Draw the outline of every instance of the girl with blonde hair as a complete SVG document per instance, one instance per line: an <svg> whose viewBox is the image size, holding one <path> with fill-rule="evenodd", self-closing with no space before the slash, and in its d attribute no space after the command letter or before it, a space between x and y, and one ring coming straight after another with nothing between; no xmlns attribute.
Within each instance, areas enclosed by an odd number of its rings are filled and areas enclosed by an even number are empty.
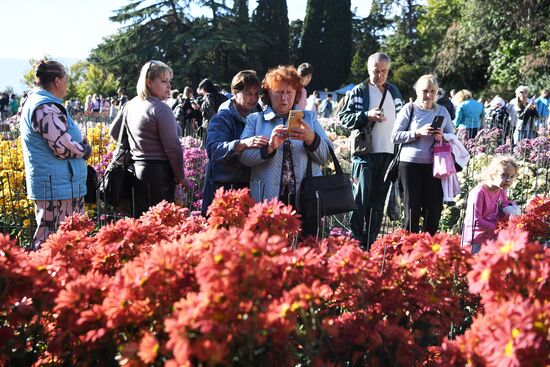
<svg viewBox="0 0 550 367"><path fill-rule="evenodd" d="M491 240L496 236L495 231L498 220L511 214L519 214L519 208L511 201L507 199L506 191L512 184L519 168L511 156L496 156L491 162L484 172L484 176L482 182L472 189L469 194L462 236L462 242L464 246L471 246L472 253L474 254L480 251L481 247L487 240Z"/></svg>

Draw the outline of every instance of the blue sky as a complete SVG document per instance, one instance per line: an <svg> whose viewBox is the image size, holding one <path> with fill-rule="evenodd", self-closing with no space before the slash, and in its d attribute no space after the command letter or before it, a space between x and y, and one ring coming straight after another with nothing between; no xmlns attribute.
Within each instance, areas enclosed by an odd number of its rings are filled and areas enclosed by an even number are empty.
<svg viewBox="0 0 550 367"><path fill-rule="evenodd" d="M20 59L39 58L45 55L49 55L55 58L86 58L90 50L100 43L103 38L116 32L120 24L111 23L108 18L112 15L112 11L128 3L128 0L14 0L0 12L0 23L6 38L6 42L10 47L0 47L0 58L13 58ZM289 19L303 19L306 6L306 0L286 0L289 11ZM352 8L357 7L359 16L367 16L370 5L370 0L351 0ZM249 0L249 6L252 11L256 6L256 0ZM200 13L200 8L196 8L192 11Z"/></svg>

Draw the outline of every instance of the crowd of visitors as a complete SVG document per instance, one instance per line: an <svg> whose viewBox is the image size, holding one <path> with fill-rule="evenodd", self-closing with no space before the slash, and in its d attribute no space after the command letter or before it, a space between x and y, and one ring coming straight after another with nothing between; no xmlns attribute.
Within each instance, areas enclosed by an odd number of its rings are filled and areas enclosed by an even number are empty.
<svg viewBox="0 0 550 367"><path fill-rule="evenodd" d="M522 139L535 137L547 128L549 119L549 92L543 89L538 98L529 98L528 87L518 86L513 99L507 102L498 95L485 105L466 89L445 93L434 75L422 75L413 86L416 96L405 104L399 88L388 81L391 59L379 51L368 58L368 79L359 83L337 102L331 92L322 100L318 90L308 95L307 87L314 76L312 65L279 66L268 71L261 82L255 70L243 70L234 75L229 92L207 78L199 82L196 95L190 85L182 90L171 89L172 69L161 61L152 60L143 65L137 84L137 96L130 100L121 88L116 96L88 95L82 104L76 97L62 102L67 92L67 75L62 65L54 61L40 61L35 69L37 90L19 99L5 93L0 96L0 111L2 119L19 114L29 198L35 201L37 228L34 239L34 249L54 230L62 219L71 213L83 211L86 192L86 160L92 150L71 117L78 113L103 114L111 118L110 134L114 140L127 133L132 165L132 215L137 218L150 207L163 200L174 202L176 184L186 188L190 186L184 175L181 136L199 137L208 155L203 192L202 215L206 216L217 189L249 188L252 197L258 201L275 198L300 210L300 190L308 162L312 162L312 176L322 176L321 166L330 158L331 144L318 119L338 119L341 126L350 131L352 188L357 209L352 210L349 224L352 235L363 249L368 250L379 234L389 192L401 194L404 206L403 227L412 232L437 233L444 201L453 198L452 177L468 157L456 133L462 130L471 139L484 127L501 128L501 143L517 144ZM498 216L511 214L511 210L503 211L502 203L508 203L505 193L516 173L517 167L511 159L504 157L488 166L485 181L474 189L469 197L464 242L476 253L485 240L491 237L491 229ZM320 220L302 215L302 235L315 235ZM443 174L434 174L440 167L445 149L453 150L454 162ZM291 109L300 111L298 126L290 126ZM398 180L389 178L389 172L395 168Z"/></svg>

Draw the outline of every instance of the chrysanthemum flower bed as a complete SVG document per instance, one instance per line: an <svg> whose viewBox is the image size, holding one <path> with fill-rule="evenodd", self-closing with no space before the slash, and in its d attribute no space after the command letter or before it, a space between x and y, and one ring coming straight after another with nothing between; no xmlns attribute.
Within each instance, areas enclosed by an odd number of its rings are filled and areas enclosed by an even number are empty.
<svg viewBox="0 0 550 367"><path fill-rule="evenodd" d="M124 219L102 228L91 236L92 224L86 217L73 216L35 253L26 253L6 237L0 238L0 365L141 366L430 366L442 365L509 366L545 366L550 350L548 340L550 321L549 253L541 245L529 242L526 231L505 230L475 258L462 248L458 236L396 233L377 240L369 254L360 250L355 241L345 237L329 237L319 242L304 240L294 250L291 245L301 225L293 209L276 201L253 203L246 190L224 192L219 190L207 219L190 215L190 210L162 202L138 219Z"/></svg>

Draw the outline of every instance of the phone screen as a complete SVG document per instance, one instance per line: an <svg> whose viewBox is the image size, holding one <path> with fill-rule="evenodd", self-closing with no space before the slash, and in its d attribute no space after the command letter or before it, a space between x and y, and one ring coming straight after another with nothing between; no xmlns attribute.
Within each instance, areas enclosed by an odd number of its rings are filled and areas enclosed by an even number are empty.
<svg viewBox="0 0 550 367"><path fill-rule="evenodd" d="M303 117L303 111L299 110L291 110L289 113L289 122L288 127L292 129L293 128L301 128L302 124L301 121Z"/></svg>
<svg viewBox="0 0 550 367"><path fill-rule="evenodd" d="M444 117L442 116L435 116L432 122L430 127L436 129L441 128L442 124L444 120Z"/></svg>

